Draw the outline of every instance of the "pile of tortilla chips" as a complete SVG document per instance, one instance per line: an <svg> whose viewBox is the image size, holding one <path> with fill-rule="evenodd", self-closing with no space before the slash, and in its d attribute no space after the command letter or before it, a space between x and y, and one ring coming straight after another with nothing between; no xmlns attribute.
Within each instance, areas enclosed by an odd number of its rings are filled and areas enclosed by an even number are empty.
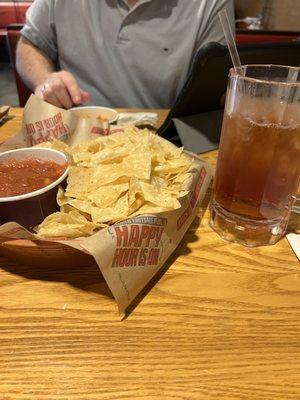
<svg viewBox="0 0 300 400"><path fill-rule="evenodd" d="M179 198L187 194L183 184L189 177L194 167L193 160L184 154L182 149L177 148L170 143L160 140L157 136L147 129L142 130L132 127L126 127L124 131L83 143L71 148L64 143L58 141L42 145L46 147L51 147L69 154L71 165L65 191L60 187L57 198L61 211L48 216L37 229L38 236L56 238L54 237L73 238L91 235L101 228L139 214L155 214L180 208Z"/></svg>

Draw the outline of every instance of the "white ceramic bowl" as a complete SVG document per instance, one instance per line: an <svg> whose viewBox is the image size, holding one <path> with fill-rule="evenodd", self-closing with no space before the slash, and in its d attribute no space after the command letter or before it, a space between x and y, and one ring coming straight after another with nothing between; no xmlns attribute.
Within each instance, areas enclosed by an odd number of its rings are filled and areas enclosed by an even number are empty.
<svg viewBox="0 0 300 400"><path fill-rule="evenodd" d="M81 107L76 107L72 108L69 110L77 116L83 118L96 118L100 116L106 118L109 122L111 124L117 121L119 115L117 111L111 108L96 106L85 106Z"/></svg>
<svg viewBox="0 0 300 400"><path fill-rule="evenodd" d="M23 148L21 149L7 151L0 154L0 164L3 164L11 160L16 160L20 161L34 158L41 160L53 161L59 164L67 164L67 168L59 178L50 184L42 188L32 192L20 195L8 197L0 197L0 224L12 221L16 222L29 229L30 229L42 222L47 216L60 209L56 201L56 197L59 185L64 183L69 171L68 160L65 154L56 150L44 148Z"/></svg>

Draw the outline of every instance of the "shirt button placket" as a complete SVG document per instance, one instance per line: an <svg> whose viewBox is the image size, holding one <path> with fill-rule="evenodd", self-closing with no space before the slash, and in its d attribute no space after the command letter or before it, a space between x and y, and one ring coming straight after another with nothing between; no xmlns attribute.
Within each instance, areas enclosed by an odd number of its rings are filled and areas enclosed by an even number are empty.
<svg viewBox="0 0 300 400"><path fill-rule="evenodd" d="M129 38L124 35L123 31L127 24L131 19L131 17L130 10L129 12L123 19L120 25L118 32L116 43L119 44L125 44L129 42Z"/></svg>

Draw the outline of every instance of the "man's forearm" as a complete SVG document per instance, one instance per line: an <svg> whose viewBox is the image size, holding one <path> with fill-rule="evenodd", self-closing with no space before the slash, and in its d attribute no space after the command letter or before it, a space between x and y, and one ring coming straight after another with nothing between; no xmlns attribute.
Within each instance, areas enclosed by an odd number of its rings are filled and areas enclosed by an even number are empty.
<svg viewBox="0 0 300 400"><path fill-rule="evenodd" d="M55 71L55 67L53 63L25 38L21 38L18 45L17 49L16 60L16 64L17 70L23 80L30 89L34 91L36 87L46 80L49 75Z"/></svg>
<svg viewBox="0 0 300 400"><path fill-rule="evenodd" d="M34 93L45 101L58 107L62 107L68 109L74 106L88 102L90 99L90 94L80 88L76 79L69 71L61 71L55 72L55 68L54 63L50 60L26 39L22 37L17 48L17 53L16 62L17 70L23 80L26 84Z"/></svg>

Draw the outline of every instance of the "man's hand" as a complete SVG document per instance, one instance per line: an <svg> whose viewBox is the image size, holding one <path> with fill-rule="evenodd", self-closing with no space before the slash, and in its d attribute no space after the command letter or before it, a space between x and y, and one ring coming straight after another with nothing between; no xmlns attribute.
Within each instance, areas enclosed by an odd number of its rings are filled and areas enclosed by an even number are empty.
<svg viewBox="0 0 300 400"><path fill-rule="evenodd" d="M81 90L76 80L72 74L66 71L52 72L43 83L37 86L35 90L35 94L40 97L47 102L53 105L67 109L71 108L75 105L79 105L85 103L90 100L90 94L87 92Z"/></svg>

